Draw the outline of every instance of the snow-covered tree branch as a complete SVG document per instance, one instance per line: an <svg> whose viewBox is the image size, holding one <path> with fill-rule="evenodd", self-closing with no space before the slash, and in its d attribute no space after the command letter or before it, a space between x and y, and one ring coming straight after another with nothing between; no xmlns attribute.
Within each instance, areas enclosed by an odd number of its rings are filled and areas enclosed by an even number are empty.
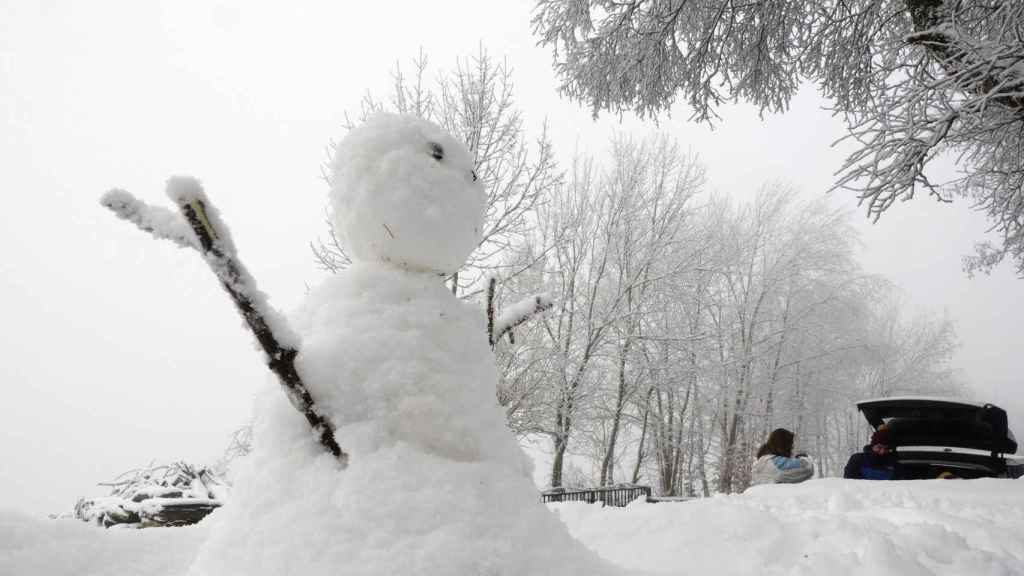
<svg viewBox="0 0 1024 576"><path fill-rule="evenodd" d="M768 112L783 112L802 83L813 82L847 120L850 138L857 146L840 169L835 186L856 192L872 218L877 218L897 200L908 199L921 189L942 200L961 196L986 215L1003 239L999 245L979 244L977 255L964 259L967 272L987 271L1008 256L1024 276L1024 154L1020 134L1024 127L1024 5L1014 0L792 0L737 2L725 0L674 0L665 2L538 0L532 24L541 42L553 48L563 93L591 107L595 113L633 111L645 117L669 110L678 98L684 99L696 121L714 121L717 108L725 102L748 101ZM947 153L956 155L960 175L943 180L931 168L935 159Z"/></svg>

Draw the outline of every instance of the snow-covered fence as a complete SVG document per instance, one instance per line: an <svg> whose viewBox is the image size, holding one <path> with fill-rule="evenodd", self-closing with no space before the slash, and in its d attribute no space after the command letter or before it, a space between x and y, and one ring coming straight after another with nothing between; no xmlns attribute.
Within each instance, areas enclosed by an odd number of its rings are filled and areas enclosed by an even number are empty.
<svg viewBox="0 0 1024 576"><path fill-rule="evenodd" d="M651 496L651 488L647 486L620 486L618 487L596 488L580 490L568 490L556 489L543 492L541 498L543 503L557 502L580 501L590 503L601 502L609 506L623 507L641 497L648 501Z"/></svg>

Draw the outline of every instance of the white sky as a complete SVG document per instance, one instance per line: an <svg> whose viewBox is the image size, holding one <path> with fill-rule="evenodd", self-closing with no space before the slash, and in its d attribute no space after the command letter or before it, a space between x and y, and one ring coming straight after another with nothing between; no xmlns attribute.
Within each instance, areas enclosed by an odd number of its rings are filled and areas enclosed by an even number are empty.
<svg viewBox="0 0 1024 576"><path fill-rule="evenodd" d="M518 102L532 131L546 118L560 157L605 142L614 129L640 134L654 126L607 116L594 123L587 111L558 97L548 50L536 47L530 32L531 1L358 2L124 1L0 0L0 329L0 505L39 513L69 510L78 496L103 494L96 484L132 467L176 458L212 463L226 445L230 431L246 421L253 391L266 372L242 323L197 255L147 237L99 207L98 197L110 187L123 187L149 202L166 204L162 184L169 175L186 172L200 178L233 230L242 257L276 306L290 310L320 277L307 245L322 233L326 191L318 172L329 139L339 136L345 112L355 113L364 92L384 93L395 61L407 62L423 47L435 71L450 68L456 57L473 55L481 41L494 57L507 57L514 67ZM1020 285L1007 265L992 276L969 280L960 270L960 258L986 230L985 220L961 203L948 207L922 197L896 206L874 227L859 218L865 269L888 276L909 291L908 303L952 316L963 345L954 362L983 400L1004 404L1018 430L1024 430L1024 394L1018 387L1016 329L1024 323L1024 308L1017 305ZM712 188L746 197L764 180L785 179L809 195L824 194L844 155L828 146L844 132L810 89L795 100L790 113L761 120L747 105L723 110L725 122L714 131L685 122L685 109L661 123L706 162ZM836 206L855 206L849 195L834 193Z"/></svg>

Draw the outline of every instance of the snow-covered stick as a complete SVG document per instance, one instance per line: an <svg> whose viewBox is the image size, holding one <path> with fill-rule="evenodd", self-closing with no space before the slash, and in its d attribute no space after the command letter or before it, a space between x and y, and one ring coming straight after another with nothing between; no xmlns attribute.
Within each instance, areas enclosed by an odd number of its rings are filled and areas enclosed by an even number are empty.
<svg viewBox="0 0 1024 576"><path fill-rule="evenodd" d="M137 199L125 190L113 189L104 194L101 198L101 204L111 210L120 218L135 224L138 228L151 234L157 238L169 240L182 247L199 249L194 235L187 224L179 215L172 211L161 207L151 206Z"/></svg>
<svg viewBox="0 0 1024 576"><path fill-rule="evenodd" d="M493 306L489 306L489 317L490 341L492 346L497 342L507 333L512 339L512 330L534 316L550 309L555 305L552 298L546 294L537 294L524 299L504 310L497 318L492 320ZM491 290L489 286L489 300Z"/></svg>
<svg viewBox="0 0 1024 576"><path fill-rule="evenodd" d="M168 210L148 206L124 191L114 189L103 196L102 204L156 237L171 240L182 246L195 248L202 254L251 330L267 356L268 367L277 375L291 403L302 413L324 447L346 467L349 458L336 441L333 425L319 412L295 365L298 341L284 319L267 303L265 295L257 288L254 280L239 259L228 229L206 196L197 179L175 176L168 181L167 192L184 216L184 221Z"/></svg>
<svg viewBox="0 0 1024 576"><path fill-rule="evenodd" d="M493 347L495 345L496 341L494 333L494 324L495 316L494 303L495 291L497 280L494 276L488 277L488 283L486 295L487 308L486 306L487 320L488 340L490 345Z"/></svg>

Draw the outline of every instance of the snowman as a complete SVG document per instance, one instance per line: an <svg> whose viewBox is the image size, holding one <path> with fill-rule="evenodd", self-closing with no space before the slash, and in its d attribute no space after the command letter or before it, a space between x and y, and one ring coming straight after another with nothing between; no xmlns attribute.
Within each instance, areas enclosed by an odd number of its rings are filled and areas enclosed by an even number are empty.
<svg viewBox="0 0 1024 576"><path fill-rule="evenodd" d="M426 120L380 113L349 133L335 150L330 193L333 223L354 262L313 290L291 321L302 342L296 364L322 413L330 420L349 457L347 468L318 444L306 421L271 384L258 401L253 452L240 465L231 502L208 520L211 531L190 572L195 576L265 575L478 575L609 574L617 572L574 539L554 514L541 504L531 480L531 466L507 427L495 397L497 376L480 309L454 298L442 280L459 268L480 240L486 196L473 170L473 157L459 141Z"/></svg>

